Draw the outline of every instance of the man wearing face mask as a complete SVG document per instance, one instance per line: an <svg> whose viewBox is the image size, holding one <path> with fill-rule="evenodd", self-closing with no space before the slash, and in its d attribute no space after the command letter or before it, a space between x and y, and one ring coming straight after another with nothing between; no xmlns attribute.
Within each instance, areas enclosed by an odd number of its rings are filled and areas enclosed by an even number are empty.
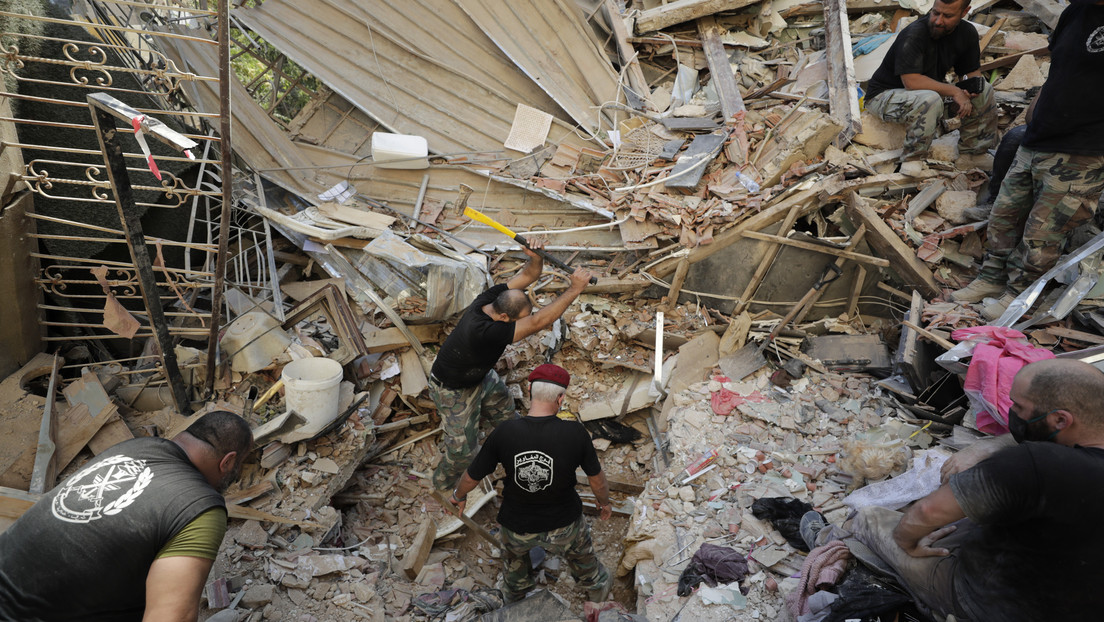
<svg viewBox="0 0 1104 622"><path fill-rule="evenodd" d="M930 12L901 30L882 62L867 84L864 108L884 121L906 124L906 137L901 162L925 158L944 112L943 97L953 98L956 107L947 114L962 119L959 148L963 154L982 154L997 142L997 118L992 89L981 76L979 35L970 23L962 23L970 7L969 0L936 1ZM964 81L956 85L943 81L951 69Z"/></svg>
<svg viewBox="0 0 1104 622"><path fill-rule="evenodd" d="M1008 417L1012 433L961 452L944 470L944 483L933 493L914 503L903 513L877 507L862 508L844 535L836 528L822 529L813 543L823 544L832 537L853 538L873 554L872 564L896 578L921 608L940 621L953 614L956 620L999 620L1007 622L1050 620L1098 620L1104 607L1104 590L1090 587L1104 582L1104 531L1100 527L1104 498L1099 492L1104 484L1104 373L1085 363L1070 359L1050 359L1026 365L1016 376L1010 394L1013 404ZM865 561L862 547L852 547L854 554Z"/></svg>

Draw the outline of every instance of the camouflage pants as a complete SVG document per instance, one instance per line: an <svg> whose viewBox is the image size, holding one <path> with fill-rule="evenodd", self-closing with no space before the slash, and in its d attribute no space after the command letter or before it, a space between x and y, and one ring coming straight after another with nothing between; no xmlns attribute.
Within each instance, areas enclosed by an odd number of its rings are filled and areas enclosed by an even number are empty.
<svg viewBox="0 0 1104 622"><path fill-rule="evenodd" d="M925 158L937 131L938 123L944 114L943 97L932 90L890 89L865 102L865 109L886 122L907 124L907 128L902 161ZM980 154L997 144L997 117L992 88L986 81L981 93L971 99L974 111L961 121L959 148L961 153Z"/></svg>
<svg viewBox="0 0 1104 622"><path fill-rule="evenodd" d="M486 419L493 427L516 414L514 401L503 380L491 369L477 386L460 389L451 389L443 386L433 378L430 379L429 388L430 397L434 402L443 425L442 455L433 475L433 481L436 489L451 491L474 457L477 446L480 418Z"/></svg>
<svg viewBox="0 0 1104 622"><path fill-rule="evenodd" d="M1022 291L1057 263L1065 241L1074 230L1089 221L1096 211L1098 198L1104 189L1104 156L1087 156L1035 151L1020 145L1014 161L1004 179L991 212L988 228L988 251L978 277L990 283L1007 283L1010 290Z"/></svg>
<svg viewBox="0 0 1104 622"><path fill-rule="evenodd" d="M505 568L504 580L507 600L514 600L521 597L535 585L530 575L530 563L529 550L537 546L542 547L550 554L564 557L578 586L588 590L597 590L605 587L611 579L609 572L598 559L594 550L590 527L581 514L575 522L565 527L542 533L519 534L501 526L500 530Z"/></svg>

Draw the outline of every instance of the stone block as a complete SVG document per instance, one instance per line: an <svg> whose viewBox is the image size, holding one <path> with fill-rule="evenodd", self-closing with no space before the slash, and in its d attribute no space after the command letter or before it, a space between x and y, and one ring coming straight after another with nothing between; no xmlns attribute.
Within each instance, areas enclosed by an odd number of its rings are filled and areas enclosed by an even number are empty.
<svg viewBox="0 0 1104 622"><path fill-rule="evenodd" d="M853 141L879 150L891 150L903 148L907 128L902 124L885 122L873 114L864 110L861 115L862 132L853 137Z"/></svg>
<svg viewBox="0 0 1104 622"><path fill-rule="evenodd" d="M955 162L959 156L959 150L958 146L960 133L957 129L933 140L929 152L929 158L935 160L946 162Z"/></svg>
<svg viewBox="0 0 1104 622"><path fill-rule="evenodd" d="M956 224L963 224L969 221L964 212L969 208L976 206L977 197L974 191L966 190L961 191L945 191L936 201L936 210L939 215L950 223Z"/></svg>

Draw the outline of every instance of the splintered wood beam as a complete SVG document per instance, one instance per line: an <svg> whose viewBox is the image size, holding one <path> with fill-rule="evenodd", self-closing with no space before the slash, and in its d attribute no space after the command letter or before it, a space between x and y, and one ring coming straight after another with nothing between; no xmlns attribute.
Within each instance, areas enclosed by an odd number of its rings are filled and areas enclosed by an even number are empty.
<svg viewBox="0 0 1104 622"><path fill-rule="evenodd" d="M719 12L733 10L754 4L760 0L677 0L639 13L636 18L634 30L638 35L653 31L659 30L672 25L682 23Z"/></svg>
<svg viewBox="0 0 1104 622"><path fill-rule="evenodd" d="M744 231L744 237L767 242L776 242L783 245L826 255L833 255L857 262L885 268L890 266L889 260L853 252L848 250L794 239L757 231Z"/></svg>
<svg viewBox="0 0 1104 622"><path fill-rule="evenodd" d="M646 104L650 104L651 91L638 60L638 55L635 49L628 41L629 32L621 15L617 3L613 0L605 0L604 6L618 50L622 66L626 68L625 74L628 80L628 87Z"/></svg>
<svg viewBox="0 0 1104 622"><path fill-rule="evenodd" d="M802 322L813 307L823 295L826 287L822 287L815 292L808 303L794 318L794 323L798 324ZM866 225L860 225L856 233L852 235L846 247L846 251L853 251L863 239L866 234ZM841 256L834 261L834 265L838 268L842 268L846 258Z"/></svg>
<svg viewBox="0 0 1104 622"><path fill-rule="evenodd" d="M402 571L411 581L416 579L429 556L433 546L437 528L436 521L430 516L426 515L413 542L403 557Z"/></svg>
<svg viewBox="0 0 1104 622"><path fill-rule="evenodd" d="M762 283L781 250L781 245L774 243L768 246L755 272L746 287L733 311L734 316L743 313L748 308L755 293ZM795 203L787 213L779 231L784 234L790 230L797 218L800 205ZM746 230L745 235L753 232Z"/></svg>
<svg viewBox="0 0 1104 622"><path fill-rule="evenodd" d="M854 190L847 192L845 199L847 217L856 225L866 225L867 242L880 254L892 262L892 267L906 284L920 291L925 297L932 298L940 295L941 291L931 272L917 257L915 253L880 216L873 208L866 204Z"/></svg>
<svg viewBox="0 0 1104 622"><path fill-rule="evenodd" d="M712 81L720 100L723 116L726 121L730 119L739 112L746 109L727 53L721 40L721 34L725 31L718 24L716 18L710 15L698 19L697 23Z"/></svg>
<svg viewBox="0 0 1104 622"><path fill-rule="evenodd" d="M843 148L849 143L852 137L861 132L861 124L851 40L845 0L824 0L825 33L827 46L826 53L828 65L830 114L843 128L834 143L836 147Z"/></svg>

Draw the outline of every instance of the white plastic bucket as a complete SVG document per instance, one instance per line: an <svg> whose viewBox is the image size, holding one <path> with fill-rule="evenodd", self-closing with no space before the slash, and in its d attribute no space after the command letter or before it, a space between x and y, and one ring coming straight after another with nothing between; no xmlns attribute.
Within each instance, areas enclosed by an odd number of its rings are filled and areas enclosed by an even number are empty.
<svg viewBox="0 0 1104 622"><path fill-rule="evenodd" d="M376 131L372 134L371 141L372 160L375 166L382 168L397 169L421 169L428 168L428 141L422 136L394 134Z"/></svg>
<svg viewBox="0 0 1104 622"><path fill-rule="evenodd" d="M285 410L295 412L307 421L302 427L296 430L296 436L309 438L323 429L338 416L340 385L343 375L342 365L336 361L326 358L306 358L293 361L285 366L281 374L285 388Z"/></svg>

